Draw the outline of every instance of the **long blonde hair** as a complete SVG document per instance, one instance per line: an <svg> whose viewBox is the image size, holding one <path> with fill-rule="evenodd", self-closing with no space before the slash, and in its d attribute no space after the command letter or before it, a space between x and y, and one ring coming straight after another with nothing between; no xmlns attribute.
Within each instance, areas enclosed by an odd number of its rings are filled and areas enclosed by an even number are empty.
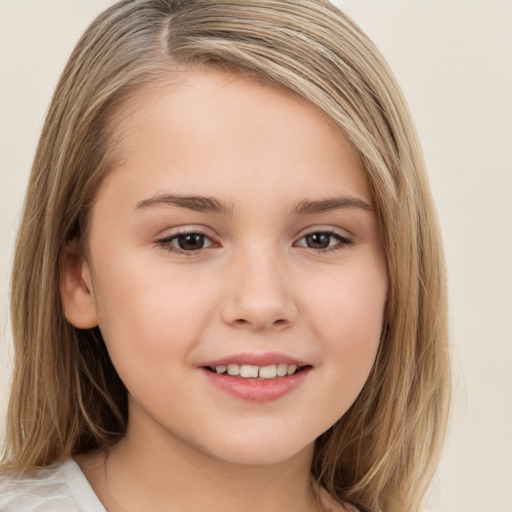
<svg viewBox="0 0 512 512"><path fill-rule="evenodd" d="M59 291L60 255L69 240L86 240L89 211L99 185L108 171L113 143L108 122L136 92L157 81L169 79L176 65L206 65L237 72L305 98L335 122L364 165L376 205L387 257L389 284L386 318L378 355L366 385L348 412L317 440L311 474L339 501L353 503L363 511L403 512L417 510L437 464L444 435L449 401L449 372L444 264L438 227L421 152L410 116L397 84L380 53L356 25L326 0L124 0L109 8L92 23L73 52L56 89L36 152L17 243L12 280L12 322L15 347L15 363L2 465L17 471L48 465L70 455L101 449L118 441L127 427L127 393L110 361L98 328L82 332L65 321Z"/></svg>

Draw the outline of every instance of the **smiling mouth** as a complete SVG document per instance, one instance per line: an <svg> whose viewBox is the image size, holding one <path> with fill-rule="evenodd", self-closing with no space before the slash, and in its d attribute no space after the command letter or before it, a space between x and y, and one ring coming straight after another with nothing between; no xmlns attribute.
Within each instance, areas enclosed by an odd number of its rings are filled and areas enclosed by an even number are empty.
<svg viewBox="0 0 512 512"><path fill-rule="evenodd" d="M234 364L210 366L204 367L209 371L221 375L228 375L233 377L237 377L245 379L253 379L257 378L262 379L274 379L286 377L294 375L310 367L309 365L301 366L283 363L264 366L259 366L243 364Z"/></svg>

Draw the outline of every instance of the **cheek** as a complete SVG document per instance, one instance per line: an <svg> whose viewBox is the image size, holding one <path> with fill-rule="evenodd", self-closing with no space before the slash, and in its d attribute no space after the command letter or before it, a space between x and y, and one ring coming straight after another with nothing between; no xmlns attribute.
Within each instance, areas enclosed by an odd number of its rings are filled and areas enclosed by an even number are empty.
<svg viewBox="0 0 512 512"><path fill-rule="evenodd" d="M323 291L317 287L315 292L309 294L309 303L313 312L310 316L314 333L323 354L324 363L333 387L342 386L347 392L345 396L354 400L366 381L373 365L379 345L383 326L388 287L386 270L382 264L348 268L342 273L326 282Z"/></svg>
<svg viewBox="0 0 512 512"><path fill-rule="evenodd" d="M324 276L322 285L317 282L315 286L309 286L308 301L309 307L316 311L311 316L315 320L315 326L329 339L339 339L339 346L354 342L379 338L383 323L388 290L387 273L381 262L371 265L352 265L335 272L331 275Z"/></svg>
<svg viewBox="0 0 512 512"><path fill-rule="evenodd" d="M207 283L191 283L181 271L170 273L166 267L146 266L144 271L140 272L140 262L135 259L124 258L106 261L97 271L95 292L98 306L99 325L112 360L119 373L128 374L133 371L140 373L152 368L159 368L164 362L167 367L185 363L187 356L198 341L201 327L209 316L211 310L210 303L213 299L212 291L207 289Z"/></svg>

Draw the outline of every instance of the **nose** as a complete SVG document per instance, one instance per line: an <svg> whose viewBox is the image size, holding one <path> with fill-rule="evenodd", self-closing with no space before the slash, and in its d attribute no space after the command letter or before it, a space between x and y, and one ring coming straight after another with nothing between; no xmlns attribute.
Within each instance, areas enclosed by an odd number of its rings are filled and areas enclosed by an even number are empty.
<svg viewBox="0 0 512 512"><path fill-rule="evenodd" d="M277 330L285 329L294 323L298 315L296 300L292 288L291 276L285 271L285 266L277 257L261 254L242 257L239 262L231 262L230 282L226 283L227 296L222 307L222 317L224 322L234 327L260 331L272 329Z"/></svg>

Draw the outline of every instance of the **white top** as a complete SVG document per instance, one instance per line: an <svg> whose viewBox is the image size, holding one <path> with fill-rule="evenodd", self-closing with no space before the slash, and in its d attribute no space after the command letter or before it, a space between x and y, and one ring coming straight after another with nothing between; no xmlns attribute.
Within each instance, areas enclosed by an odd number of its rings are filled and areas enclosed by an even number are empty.
<svg viewBox="0 0 512 512"><path fill-rule="evenodd" d="M0 512L107 512L104 508L77 464L74 460L70 459L47 468L37 470L22 478L17 478L0 473Z"/></svg>
<svg viewBox="0 0 512 512"><path fill-rule="evenodd" d="M94 492L82 471L73 459L69 459L63 462L32 472L22 478L8 476L4 473L0 473L0 512L107 512ZM325 490L321 490L326 504L333 506L328 510L340 510L339 505L335 505ZM356 508L346 504L346 510L358 512Z"/></svg>

